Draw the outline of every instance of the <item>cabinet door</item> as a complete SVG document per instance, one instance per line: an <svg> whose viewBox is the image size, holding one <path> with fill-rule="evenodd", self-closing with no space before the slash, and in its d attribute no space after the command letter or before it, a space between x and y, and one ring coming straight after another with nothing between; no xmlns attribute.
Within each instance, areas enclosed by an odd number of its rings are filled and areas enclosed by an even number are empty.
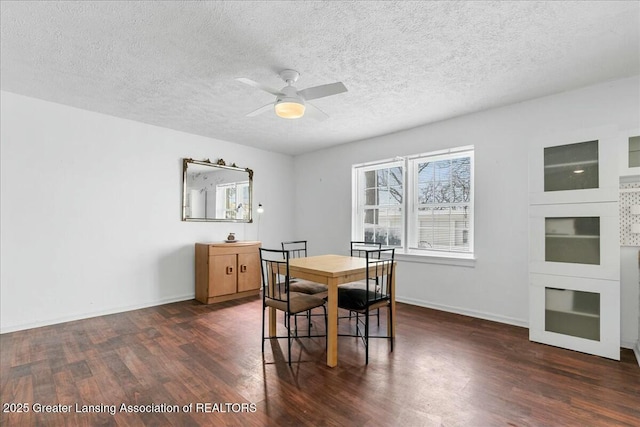
<svg viewBox="0 0 640 427"><path fill-rule="evenodd" d="M574 204L540 205L530 206L529 259L530 272L537 273L615 280L620 279L619 215L618 203L582 203Z"/></svg>
<svg viewBox="0 0 640 427"><path fill-rule="evenodd" d="M260 260L258 251L254 253L242 253L238 254L238 292L260 289L261 283Z"/></svg>
<svg viewBox="0 0 640 427"><path fill-rule="evenodd" d="M536 274L530 274L530 340L556 346L619 360L620 356L620 290L619 281Z"/></svg>
<svg viewBox="0 0 640 427"><path fill-rule="evenodd" d="M236 293L237 283L237 273L236 268L237 258L235 254L229 255L214 255L209 257L209 297L231 294Z"/></svg>
<svg viewBox="0 0 640 427"><path fill-rule="evenodd" d="M619 158L619 170L621 176L629 176L640 175L640 129L629 129L618 134Z"/></svg>
<svg viewBox="0 0 640 427"><path fill-rule="evenodd" d="M614 128L602 128L584 130L542 138L531 144L529 157L530 195L530 204L580 203L589 202L618 201L618 163L616 138L618 133Z"/></svg>

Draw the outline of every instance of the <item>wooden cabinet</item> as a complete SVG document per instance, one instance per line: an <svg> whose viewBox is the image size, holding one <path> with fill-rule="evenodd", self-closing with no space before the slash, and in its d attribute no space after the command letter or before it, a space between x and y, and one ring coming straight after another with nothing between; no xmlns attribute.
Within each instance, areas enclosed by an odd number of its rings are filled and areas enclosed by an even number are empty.
<svg viewBox="0 0 640 427"><path fill-rule="evenodd" d="M259 252L260 242L252 241L241 241L233 243L195 243L195 290L196 300L206 304L224 301L259 294L261 285L260 260Z"/></svg>

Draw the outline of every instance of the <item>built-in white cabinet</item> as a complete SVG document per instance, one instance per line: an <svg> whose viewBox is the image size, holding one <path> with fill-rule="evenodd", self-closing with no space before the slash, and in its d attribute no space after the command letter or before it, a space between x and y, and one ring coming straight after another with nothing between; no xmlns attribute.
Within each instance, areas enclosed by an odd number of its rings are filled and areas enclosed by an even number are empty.
<svg viewBox="0 0 640 427"><path fill-rule="evenodd" d="M640 128L629 129L619 132L617 136L617 140L619 156L619 170L621 176L631 176L640 175Z"/></svg>
<svg viewBox="0 0 640 427"><path fill-rule="evenodd" d="M530 196L529 217L529 262L530 340L619 360L620 356L620 268L618 182L617 132L610 128L598 128L544 138L532 146L529 159Z"/></svg>

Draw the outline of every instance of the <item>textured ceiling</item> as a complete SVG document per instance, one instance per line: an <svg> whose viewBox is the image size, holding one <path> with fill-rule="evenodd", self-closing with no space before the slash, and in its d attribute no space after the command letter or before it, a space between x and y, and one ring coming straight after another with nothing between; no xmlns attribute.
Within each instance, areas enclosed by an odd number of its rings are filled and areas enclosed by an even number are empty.
<svg viewBox="0 0 640 427"><path fill-rule="evenodd" d="M334 145L396 131L492 107L504 105L604 81L640 74L640 1L615 2L565 1L436 2L238 1L138 1L1 2L1 86L4 90L151 124L294 155ZM249 119L245 114L273 100L273 96L233 80L244 76L276 88L283 86L276 73L288 67L300 71L298 89L342 80L349 92L317 100L313 103L331 116L323 122L307 117L297 120L280 119L271 112Z"/></svg>

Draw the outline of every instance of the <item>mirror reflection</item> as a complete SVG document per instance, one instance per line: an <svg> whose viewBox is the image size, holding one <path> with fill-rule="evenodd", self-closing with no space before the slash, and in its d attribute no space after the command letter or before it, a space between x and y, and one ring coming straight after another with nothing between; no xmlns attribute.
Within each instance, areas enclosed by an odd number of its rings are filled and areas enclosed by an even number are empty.
<svg viewBox="0 0 640 427"><path fill-rule="evenodd" d="M253 170L246 168L240 168L233 164L229 166L221 159L214 163L207 160L199 161L191 159L183 159L183 188L182 221L215 221L238 222L252 222L252 188Z"/></svg>

